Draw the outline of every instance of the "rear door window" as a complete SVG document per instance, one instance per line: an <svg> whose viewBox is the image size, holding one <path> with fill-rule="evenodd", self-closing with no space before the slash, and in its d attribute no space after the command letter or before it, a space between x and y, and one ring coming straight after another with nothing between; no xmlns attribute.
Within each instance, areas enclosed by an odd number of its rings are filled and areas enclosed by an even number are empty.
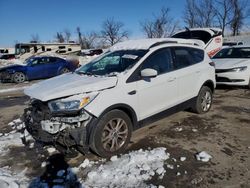
<svg viewBox="0 0 250 188"><path fill-rule="evenodd" d="M179 69L187 67L203 61L204 57L204 51L199 49L184 47L175 47L174 50L174 54L175 58L174 67L175 69Z"/></svg>

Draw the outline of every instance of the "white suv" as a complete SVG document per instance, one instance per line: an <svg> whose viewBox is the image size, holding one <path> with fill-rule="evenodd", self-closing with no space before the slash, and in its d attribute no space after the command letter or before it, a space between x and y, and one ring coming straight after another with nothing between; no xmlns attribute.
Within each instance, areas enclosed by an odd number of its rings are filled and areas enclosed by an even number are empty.
<svg viewBox="0 0 250 188"><path fill-rule="evenodd" d="M75 72L65 74L36 84L25 90L25 94L29 95L32 98L30 107L25 110L24 117L26 127L29 132L36 140L41 141L46 144L52 144L61 149L66 149L75 148L84 154L90 149L101 156L106 157L122 152L130 142L131 132L154 121L178 111L190 108L197 113L203 113L208 112L211 107L215 82L215 69L210 59L203 49L195 45L193 41L182 39L172 39L149 39L128 41L116 44L106 53L89 63L81 67Z"/></svg>

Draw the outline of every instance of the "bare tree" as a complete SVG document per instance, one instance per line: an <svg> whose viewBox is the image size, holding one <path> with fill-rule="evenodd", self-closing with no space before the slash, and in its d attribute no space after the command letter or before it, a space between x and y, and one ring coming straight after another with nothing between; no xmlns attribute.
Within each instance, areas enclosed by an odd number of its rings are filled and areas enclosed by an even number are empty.
<svg viewBox="0 0 250 188"><path fill-rule="evenodd" d="M82 34L79 26L78 28L77 26L76 31L78 36L78 40L81 47L82 49L84 45L84 43L82 38Z"/></svg>
<svg viewBox="0 0 250 188"><path fill-rule="evenodd" d="M219 26L222 30L222 34L224 35L225 30L227 26L229 26L232 22L232 12L233 8L232 1L226 0L216 0L216 7L217 7L216 11L216 15Z"/></svg>
<svg viewBox="0 0 250 188"><path fill-rule="evenodd" d="M240 30L244 24L245 19L249 16L250 12L249 5L247 0L231 0L232 5L233 9L233 16L231 24L232 35L234 36L239 35L240 31Z"/></svg>
<svg viewBox="0 0 250 188"><path fill-rule="evenodd" d="M114 18L110 18L106 20L103 23L101 32L101 36L104 40L104 42L111 46L118 42L122 41L123 39L128 38L128 31L123 29L124 25L122 22L115 21Z"/></svg>
<svg viewBox="0 0 250 188"><path fill-rule="evenodd" d="M186 0L186 5L184 13L184 20L188 27L213 27L215 22L216 10L213 5L214 5L214 0L205 0L201 1L193 0Z"/></svg>
<svg viewBox="0 0 250 188"><path fill-rule="evenodd" d="M96 32L92 31L92 32L84 34L83 34L82 38L83 44L83 48L88 49L93 48L95 47L95 43L98 38L98 34Z"/></svg>
<svg viewBox="0 0 250 188"><path fill-rule="evenodd" d="M40 42L40 38L38 34L32 34L31 37L31 42Z"/></svg>
<svg viewBox="0 0 250 188"><path fill-rule="evenodd" d="M197 18L198 14L197 16L196 5L195 0L186 0L186 4L184 12L184 21L187 25L187 26L191 28L196 27L197 27Z"/></svg>
<svg viewBox="0 0 250 188"><path fill-rule="evenodd" d="M148 38L159 38L166 37L171 35L175 32L178 27L178 22L173 20L169 15L170 9L168 8L164 8L164 6L161 10L160 15L154 16L155 17L151 20L147 20L141 23L141 26L142 30Z"/></svg>
<svg viewBox="0 0 250 188"><path fill-rule="evenodd" d="M71 33L69 29L65 29L64 32L64 38L66 42L69 42L71 37Z"/></svg>
<svg viewBox="0 0 250 188"><path fill-rule="evenodd" d="M59 32L57 32L55 37L57 41L57 42L61 43L65 42L65 40L63 34Z"/></svg>

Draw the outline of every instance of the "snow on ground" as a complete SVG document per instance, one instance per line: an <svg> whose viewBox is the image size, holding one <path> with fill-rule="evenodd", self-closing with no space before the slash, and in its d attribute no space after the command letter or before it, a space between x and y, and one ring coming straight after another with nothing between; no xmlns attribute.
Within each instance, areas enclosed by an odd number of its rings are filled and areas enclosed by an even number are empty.
<svg viewBox="0 0 250 188"><path fill-rule="evenodd" d="M16 91L21 91L28 87L29 86L22 86L24 87L16 86L15 87L6 89L0 89L0 95L2 93L6 93Z"/></svg>
<svg viewBox="0 0 250 188"><path fill-rule="evenodd" d="M84 186L89 187L147 187L145 182L151 179L155 175L162 179L166 171L164 168L164 161L169 159L170 154L166 153L166 148L157 148L150 150L143 150L133 151L120 157L114 156L109 161L104 164L97 167L89 172L88 173L86 180L82 180Z"/></svg>
<svg viewBox="0 0 250 188"><path fill-rule="evenodd" d="M28 186L28 180L25 176L25 173L26 169L24 169L22 173L16 174L12 172L11 171L8 167L2 167L4 168L0 168L0 188L27 188Z"/></svg>
<svg viewBox="0 0 250 188"><path fill-rule="evenodd" d="M206 152L204 151L201 152L196 155L196 158L198 161L207 162L213 157Z"/></svg>
<svg viewBox="0 0 250 188"><path fill-rule="evenodd" d="M8 147L12 145L17 146L21 146L23 145L21 140L21 136L22 134L18 132L14 131L11 131L13 132L6 134L8 133L6 133L1 136L0 137L0 154L1 152L0 156L5 155L8 151Z"/></svg>
<svg viewBox="0 0 250 188"><path fill-rule="evenodd" d="M132 151L126 154L111 157L109 160L101 159L98 161L91 161L86 158L79 166L72 168L65 162L58 162L58 157L53 160L60 164L57 166L51 167L52 163L49 158L58 155L53 148L46 148L50 154L48 161L41 161L41 166L49 173L51 173L50 169L54 169L52 174L43 174L42 176L30 179L25 174L28 169L23 169L23 171L18 173L14 172L10 166L0 167L0 188L14 188L18 187L21 188L30 186L33 187L48 187L51 182L56 186L63 185L67 185L80 188L101 187L147 187L154 188L158 187L147 183L149 181L154 177L155 178L162 179L166 175L166 169L174 169L174 166L167 163L167 160L172 160L177 161L176 159L170 158L170 154L166 152L166 148L161 147L152 149ZM7 124L14 130L9 133L1 134L0 139L0 162L2 157L8 155L8 147L13 146L23 146L21 139L24 135L27 139L27 131L22 134L19 132L24 129L24 124L19 118ZM208 160L212 157L205 152L202 152L197 155L202 161ZM185 161L186 157L183 156L178 160ZM176 176L183 175L179 172L176 172ZM184 174L188 173L185 170Z"/></svg>

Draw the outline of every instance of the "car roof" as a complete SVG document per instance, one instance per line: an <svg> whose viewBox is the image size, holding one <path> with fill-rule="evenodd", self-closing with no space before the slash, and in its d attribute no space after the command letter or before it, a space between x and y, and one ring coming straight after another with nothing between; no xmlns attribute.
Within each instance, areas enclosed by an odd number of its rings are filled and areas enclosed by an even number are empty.
<svg viewBox="0 0 250 188"><path fill-rule="evenodd" d="M36 56L34 57L30 57L33 58L54 58L63 59L63 58L55 56Z"/></svg>
<svg viewBox="0 0 250 188"><path fill-rule="evenodd" d="M194 45L198 46L198 43L195 41L191 39L187 39L171 38L149 38L147 39L128 40L127 41L121 42L116 44L111 47L110 46L110 51L125 50L146 50L151 48L157 46L165 44L177 44Z"/></svg>

